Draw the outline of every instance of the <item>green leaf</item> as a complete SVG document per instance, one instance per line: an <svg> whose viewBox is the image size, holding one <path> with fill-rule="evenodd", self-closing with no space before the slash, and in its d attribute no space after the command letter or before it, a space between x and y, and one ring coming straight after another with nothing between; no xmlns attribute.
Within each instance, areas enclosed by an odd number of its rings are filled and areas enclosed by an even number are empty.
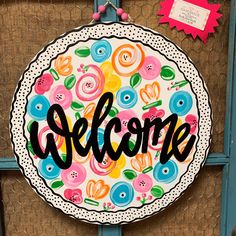
<svg viewBox="0 0 236 236"><path fill-rule="evenodd" d="M119 110L115 107L112 106L110 112L109 111L109 116L114 117L119 113Z"/></svg>
<svg viewBox="0 0 236 236"><path fill-rule="evenodd" d="M30 141L27 142L27 147L30 152L34 155L35 155L35 153L33 149Z"/></svg>
<svg viewBox="0 0 236 236"><path fill-rule="evenodd" d="M80 119L81 117L80 113L78 112L76 112L75 115L76 120Z"/></svg>
<svg viewBox="0 0 236 236"><path fill-rule="evenodd" d="M138 87L142 80L141 75L138 73L136 73L132 75L130 79L130 86L134 88Z"/></svg>
<svg viewBox="0 0 236 236"><path fill-rule="evenodd" d="M128 143L129 147L132 152L133 148L134 150L135 144L133 140L129 140Z"/></svg>
<svg viewBox="0 0 236 236"><path fill-rule="evenodd" d="M29 122L27 125L27 129L29 133L30 132L32 124L34 121L35 120L32 120L30 121Z"/></svg>
<svg viewBox="0 0 236 236"><path fill-rule="evenodd" d="M79 102L73 101L72 100L71 107L73 110L79 112L77 111L81 111L85 108L84 107L83 103Z"/></svg>
<svg viewBox="0 0 236 236"><path fill-rule="evenodd" d="M63 180L57 179L56 179L50 183L51 188L54 189L58 189L60 188L65 184L61 181Z"/></svg>
<svg viewBox="0 0 236 236"><path fill-rule="evenodd" d="M71 75L65 78L64 82L64 86L69 90L72 89L76 82L76 79L74 74Z"/></svg>
<svg viewBox="0 0 236 236"><path fill-rule="evenodd" d="M154 185L156 186L153 186L151 190L151 194L156 198L161 198L162 197L164 193L164 189L160 186L158 185Z"/></svg>
<svg viewBox="0 0 236 236"><path fill-rule="evenodd" d="M88 47L84 46L80 47L79 48L75 50L75 54L80 57L86 57L90 55L90 49Z"/></svg>
<svg viewBox="0 0 236 236"><path fill-rule="evenodd" d="M61 158L65 163L66 160L66 156L67 158L66 154L61 154Z"/></svg>
<svg viewBox="0 0 236 236"><path fill-rule="evenodd" d="M161 69L160 75L162 79L167 81L172 80L175 78L175 71L172 67L168 66L163 66Z"/></svg>
<svg viewBox="0 0 236 236"><path fill-rule="evenodd" d="M145 174L146 173L151 172L149 171L153 170L153 167L151 166L147 167L141 172Z"/></svg>
<svg viewBox="0 0 236 236"><path fill-rule="evenodd" d="M56 69L55 71L52 67L49 71L53 77L55 81L56 80L59 80L60 79L58 73L56 71Z"/></svg>
<svg viewBox="0 0 236 236"><path fill-rule="evenodd" d="M126 170L124 170L123 173L125 177L129 180L132 180L136 178L137 177L137 173L135 171L128 169Z"/></svg>

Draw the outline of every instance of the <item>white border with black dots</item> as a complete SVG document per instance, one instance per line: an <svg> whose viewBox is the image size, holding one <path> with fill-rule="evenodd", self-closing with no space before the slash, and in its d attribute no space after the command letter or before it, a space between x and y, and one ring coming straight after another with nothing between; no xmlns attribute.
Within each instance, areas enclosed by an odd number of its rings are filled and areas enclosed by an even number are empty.
<svg viewBox="0 0 236 236"><path fill-rule="evenodd" d="M10 115L10 129L13 148L16 157L21 170L28 182L39 195L52 206L60 210L64 213L72 217L87 222L97 224L124 224L137 221L151 216L163 210L179 198L192 183L198 174L206 159L210 147L212 128L212 114L209 96L204 81L196 68L184 52L172 42L162 35L145 27L140 26L128 23L98 23L93 25L86 25L75 29L62 35L50 43L38 53L28 66L20 79L13 98L12 109ZM197 98L199 118L199 124L198 141L196 146L197 150L193 160L190 164L185 175L182 176L179 183L167 194L157 201L138 208L133 207L115 212L100 212L79 207L67 201L64 201L62 197L54 194L45 184L38 174L38 172L29 155L27 148L27 140L24 134L24 117L28 100L27 98L31 91L33 85L38 77L40 77L45 70L49 68L53 59L67 51L68 47L79 42L91 39L110 38L108 37L124 38L144 44L145 46L149 46L163 55L169 60L173 61L189 82L193 92Z"/></svg>

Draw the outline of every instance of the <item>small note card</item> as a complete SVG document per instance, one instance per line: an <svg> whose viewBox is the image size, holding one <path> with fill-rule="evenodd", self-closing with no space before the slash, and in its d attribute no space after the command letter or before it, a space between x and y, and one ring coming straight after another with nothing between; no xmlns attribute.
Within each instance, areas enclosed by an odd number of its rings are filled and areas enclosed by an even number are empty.
<svg viewBox="0 0 236 236"><path fill-rule="evenodd" d="M208 34L215 32L214 26L215 27L219 26L218 25L217 19L221 17L221 15L218 11L220 7L220 4L209 4L207 0L166 0L163 2L161 2L161 9L158 13L158 15L161 15L160 23L169 23L170 28L176 27L178 31L183 30L187 34L191 34L194 39L198 36L205 44L207 42Z"/></svg>

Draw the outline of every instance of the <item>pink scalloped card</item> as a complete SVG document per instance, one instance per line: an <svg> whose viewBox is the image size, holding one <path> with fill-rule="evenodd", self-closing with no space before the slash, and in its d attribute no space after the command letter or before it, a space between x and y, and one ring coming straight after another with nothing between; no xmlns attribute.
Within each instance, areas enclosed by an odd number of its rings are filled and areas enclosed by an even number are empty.
<svg viewBox="0 0 236 236"><path fill-rule="evenodd" d="M170 28L176 27L178 31L184 30L185 34L191 34L195 40L197 36L206 44L209 33L215 33L215 28L219 25L217 21L222 15L218 11L220 7L220 4L209 4L207 0L165 0L160 3L162 9L156 14L162 16L159 23L169 23Z"/></svg>

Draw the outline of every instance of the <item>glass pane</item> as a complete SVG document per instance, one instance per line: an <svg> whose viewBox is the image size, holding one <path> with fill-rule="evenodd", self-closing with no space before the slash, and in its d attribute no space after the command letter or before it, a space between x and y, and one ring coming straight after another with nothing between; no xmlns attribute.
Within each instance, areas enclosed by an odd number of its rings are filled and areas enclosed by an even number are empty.
<svg viewBox="0 0 236 236"><path fill-rule="evenodd" d="M0 178L2 197L5 226L6 235L12 235L23 236L27 235L54 236L64 235L65 236L90 236L97 235L97 226L85 223L71 218L59 211L51 207L39 197L35 193L26 181L20 172L15 172L8 171L4 172L1 172L1 180Z"/></svg>
<svg viewBox="0 0 236 236"><path fill-rule="evenodd" d="M221 183L222 171L221 167L204 167L196 181L194 183L178 201L161 213L146 220L132 224L126 225L122 228L124 236L155 236L159 235L166 236L173 235L190 236L188 235L197 236L216 236L220 235L220 212L221 190Z"/></svg>
<svg viewBox="0 0 236 236"><path fill-rule="evenodd" d="M66 1L52 1L48 0L42 1L20 1L9 0L5 1L0 1L0 53L1 57L0 69L1 73L0 78L0 112L1 116L0 129L0 135L1 139L0 146L0 156L13 156L9 134L9 113L12 97L17 83L21 75L30 61L32 60L36 53L40 50L49 42L65 32L84 24L88 24L91 20L91 16L93 11L93 0L82 0L78 1L74 0Z"/></svg>
<svg viewBox="0 0 236 236"><path fill-rule="evenodd" d="M224 121L225 112L226 96L227 61L228 39L228 30L229 18L230 0L214 1L209 2L217 2L222 4L220 9L223 15L220 21L220 26L216 29L216 33L212 34L209 38L209 40L205 46L199 39L193 40L191 36L187 36L183 31L179 32L175 29L170 29L168 24L164 24L158 25L157 20L156 12L160 10L160 0L148 0L150 1L142 0L137 1L135 0L122 0L122 7L129 12L135 23L149 27L161 33L170 39L182 48L193 61L203 76L208 87L211 99L214 119L213 120L213 138L211 148L211 152L223 152Z"/></svg>

